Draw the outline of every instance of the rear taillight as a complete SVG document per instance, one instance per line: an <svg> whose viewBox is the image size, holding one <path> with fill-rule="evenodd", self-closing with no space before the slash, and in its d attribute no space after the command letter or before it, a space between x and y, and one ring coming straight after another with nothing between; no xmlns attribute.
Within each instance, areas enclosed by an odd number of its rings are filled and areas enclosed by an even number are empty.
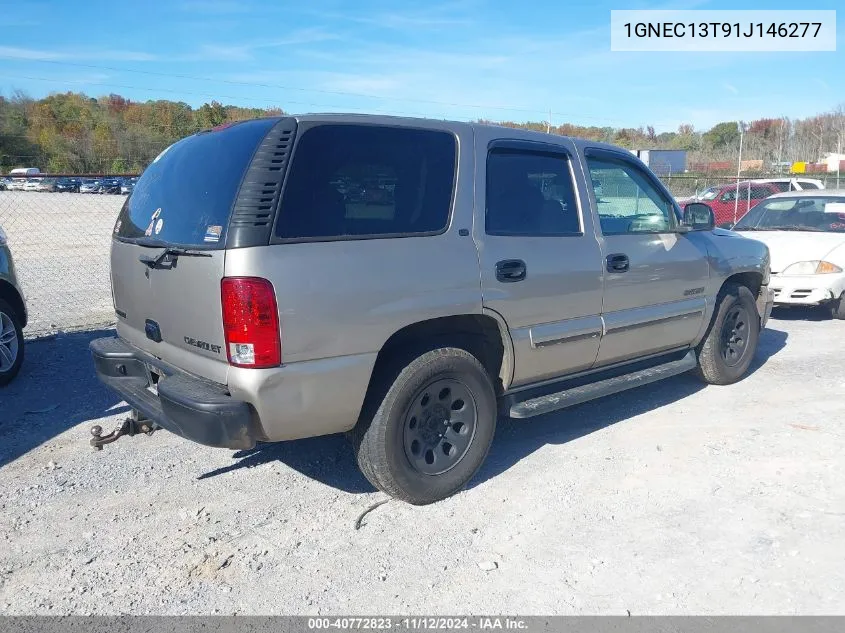
<svg viewBox="0 0 845 633"><path fill-rule="evenodd" d="M260 368L274 367L281 364L281 342L277 307L274 289L267 279L246 277L228 277L222 279L221 288L223 322L227 353L230 364L237 367Z"/></svg>

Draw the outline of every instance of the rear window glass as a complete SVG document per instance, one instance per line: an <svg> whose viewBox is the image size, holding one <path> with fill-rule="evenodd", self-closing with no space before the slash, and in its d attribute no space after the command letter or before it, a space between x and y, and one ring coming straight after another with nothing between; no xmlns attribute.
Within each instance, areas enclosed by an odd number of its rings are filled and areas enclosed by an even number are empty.
<svg viewBox="0 0 845 633"><path fill-rule="evenodd" d="M326 124L313 128L303 134L296 148L283 195L275 233L281 239L328 239L435 233L444 230L447 225L453 192L456 155L456 142L453 135L446 132L379 126L345 125Z"/></svg>
<svg viewBox="0 0 845 633"><path fill-rule="evenodd" d="M271 119L260 119L236 124L223 129L196 134L171 145L150 164L139 179L119 216L115 229L116 235L121 238L143 238L178 245L202 246L211 248L222 247L225 242L225 234L232 208L244 174L249 165L256 148L277 120Z"/></svg>

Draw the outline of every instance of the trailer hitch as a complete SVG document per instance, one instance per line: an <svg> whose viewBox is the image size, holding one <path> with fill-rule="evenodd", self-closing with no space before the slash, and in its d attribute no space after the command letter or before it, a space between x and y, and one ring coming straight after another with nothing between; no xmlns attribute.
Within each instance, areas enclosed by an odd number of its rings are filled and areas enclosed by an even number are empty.
<svg viewBox="0 0 845 633"><path fill-rule="evenodd" d="M126 418L115 427L114 430L106 435L102 435L103 430L100 425L94 425L90 430L92 437L89 444L97 451L102 450L104 445L114 442L124 436L134 436L142 433L150 436L158 428L151 420L141 417L137 411L133 411L131 416Z"/></svg>

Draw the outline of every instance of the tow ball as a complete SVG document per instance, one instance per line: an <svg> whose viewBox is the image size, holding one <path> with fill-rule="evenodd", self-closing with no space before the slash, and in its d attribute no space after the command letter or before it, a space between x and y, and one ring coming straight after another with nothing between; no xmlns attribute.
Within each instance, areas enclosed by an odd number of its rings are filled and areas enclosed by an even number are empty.
<svg viewBox="0 0 845 633"><path fill-rule="evenodd" d="M102 450L104 445L114 442L123 436L127 436L131 437L140 434L152 435L157 427L151 420L142 417L134 410L132 415L126 418L115 427L113 431L105 435L102 434L103 430L100 425L94 425L90 430L92 437L89 444L97 451Z"/></svg>

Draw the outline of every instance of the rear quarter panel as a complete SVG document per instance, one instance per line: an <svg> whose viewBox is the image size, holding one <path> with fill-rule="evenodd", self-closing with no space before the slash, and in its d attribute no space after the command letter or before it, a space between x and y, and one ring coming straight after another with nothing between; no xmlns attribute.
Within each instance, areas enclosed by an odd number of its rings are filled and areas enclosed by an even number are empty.
<svg viewBox="0 0 845 633"><path fill-rule="evenodd" d="M254 403L270 440L341 431L352 427L357 420L378 352L391 336L404 327L425 320L458 314L482 314L478 256L471 236L474 198L473 183L474 168L472 129L458 129L458 168L452 214L446 231L438 235L379 239L359 239L278 244L226 251L225 276L258 276L270 280L275 289L281 330L283 368L259 372L253 370L229 371L229 386L233 393ZM461 229L467 229L467 235L458 235Z"/></svg>

